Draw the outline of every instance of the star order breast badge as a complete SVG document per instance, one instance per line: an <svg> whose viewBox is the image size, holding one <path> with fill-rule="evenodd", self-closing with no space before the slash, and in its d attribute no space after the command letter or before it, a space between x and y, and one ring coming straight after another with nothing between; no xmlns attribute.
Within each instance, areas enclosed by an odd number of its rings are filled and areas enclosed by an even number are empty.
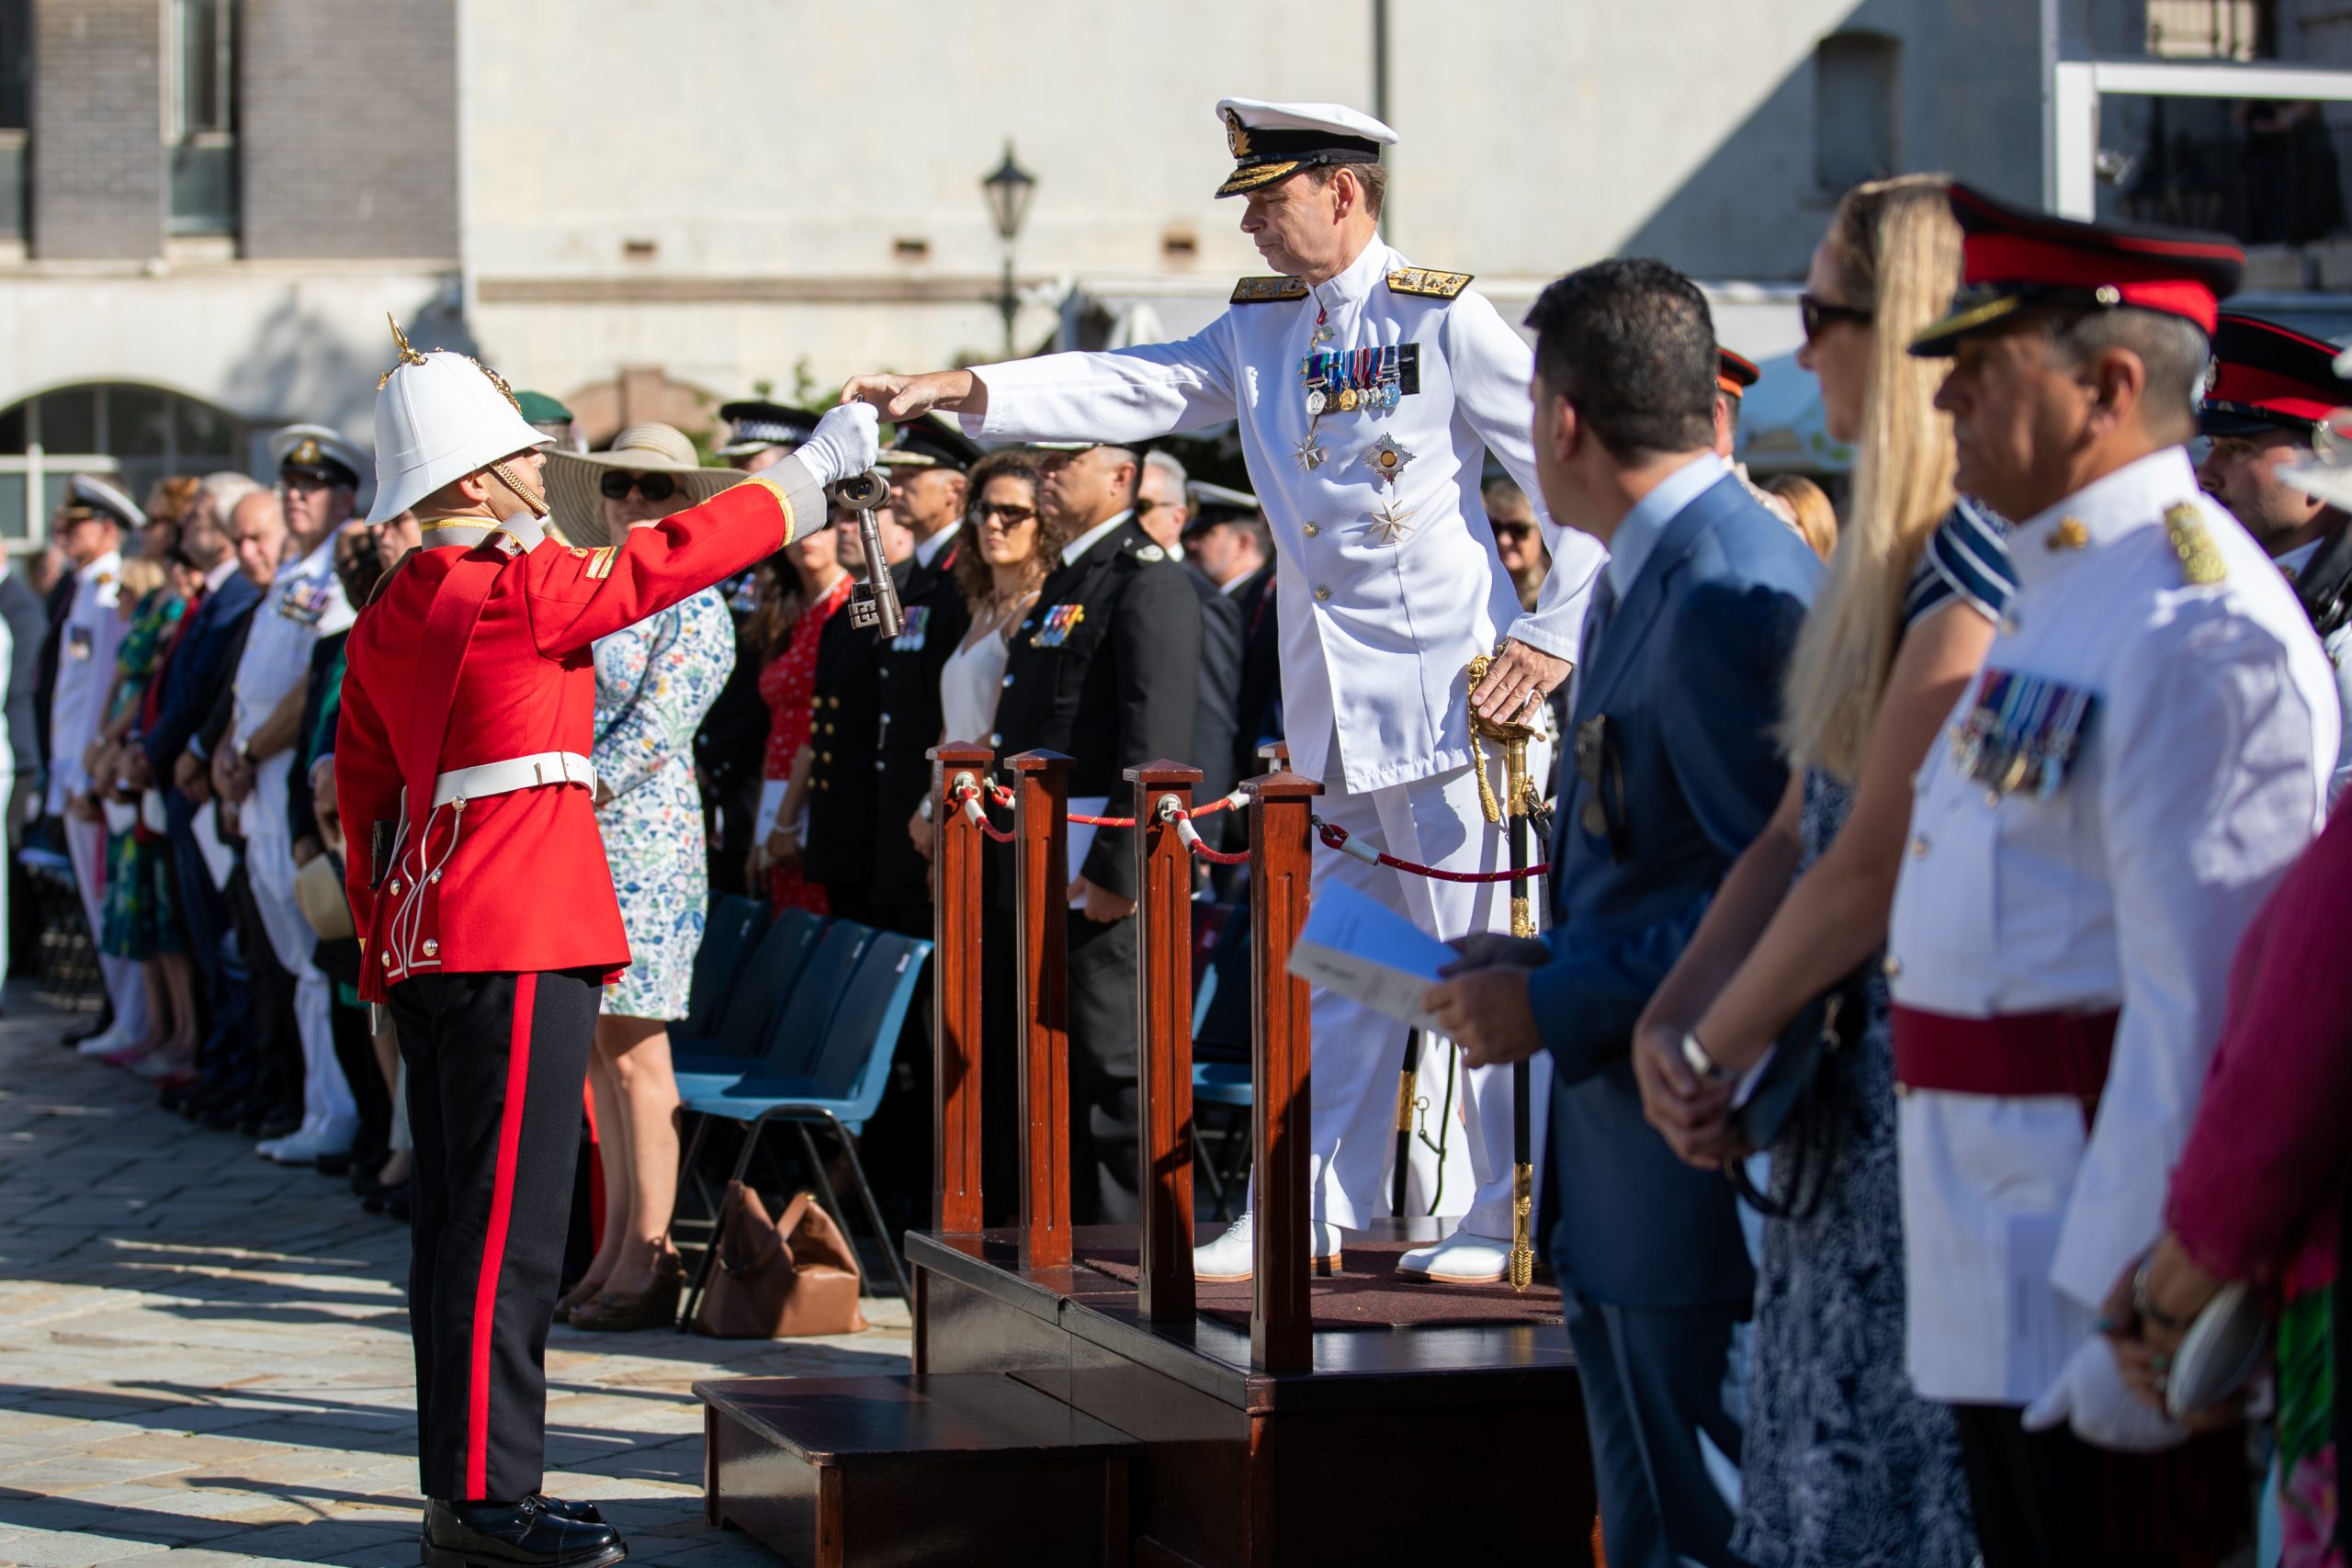
<svg viewBox="0 0 2352 1568"><path fill-rule="evenodd" d="M1392 486L1416 455L1400 446L1389 434L1382 434L1363 459L1381 480Z"/></svg>
<svg viewBox="0 0 2352 1568"><path fill-rule="evenodd" d="M1392 497L1373 513L1371 525L1379 532L1381 544L1394 545L1409 531L1410 521L1414 514L1412 510L1400 508Z"/></svg>
<svg viewBox="0 0 2352 1568"><path fill-rule="evenodd" d="M1320 446L1311 430L1308 434L1299 440L1295 446L1295 457L1303 469L1313 472L1328 458L1328 451Z"/></svg>

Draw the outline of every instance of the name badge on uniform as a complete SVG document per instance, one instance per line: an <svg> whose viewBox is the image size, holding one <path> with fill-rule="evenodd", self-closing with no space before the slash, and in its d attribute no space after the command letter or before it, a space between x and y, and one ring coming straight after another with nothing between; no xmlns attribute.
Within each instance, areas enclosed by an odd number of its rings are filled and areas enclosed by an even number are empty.
<svg viewBox="0 0 2352 1568"><path fill-rule="evenodd" d="M890 647L895 652L914 652L922 650L924 645L930 607L925 605L903 606L903 631L891 640Z"/></svg>
<svg viewBox="0 0 2352 1568"><path fill-rule="evenodd" d="M87 661L94 656L94 632L87 626L68 626L66 639L67 657L75 661Z"/></svg>
<svg viewBox="0 0 2352 1568"><path fill-rule="evenodd" d="M1968 778L2002 795L2024 793L2044 800L2058 793L2097 714L2098 694L2043 677L1988 667L1980 683L1973 706L1953 729L1951 742L1956 764Z"/></svg>
<svg viewBox="0 0 2352 1568"><path fill-rule="evenodd" d="M305 626L316 626L323 616L333 595L331 586L323 581L297 581L288 584L278 596L277 609L280 616Z"/></svg>
<svg viewBox="0 0 2352 1568"><path fill-rule="evenodd" d="M1046 612L1039 629L1031 638L1031 646L1040 648L1058 648L1064 645L1072 632L1082 623L1085 606L1076 604L1067 604L1055 606Z"/></svg>

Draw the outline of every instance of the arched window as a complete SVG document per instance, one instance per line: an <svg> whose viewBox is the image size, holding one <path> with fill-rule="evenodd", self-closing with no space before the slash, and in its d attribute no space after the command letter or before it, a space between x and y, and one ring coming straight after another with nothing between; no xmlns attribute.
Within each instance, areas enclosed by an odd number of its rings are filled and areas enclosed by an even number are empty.
<svg viewBox="0 0 2352 1568"><path fill-rule="evenodd" d="M1884 176L1900 166L1896 130L1900 54L1900 39L1882 33L1849 30L1826 37L1817 44L1815 62L1815 180L1820 190L1837 195L1865 180Z"/></svg>
<svg viewBox="0 0 2352 1568"><path fill-rule="evenodd" d="M77 471L113 475L134 499L142 500L153 483L171 475L246 468L250 433L234 416L204 401L146 385L118 383L69 387L40 394L0 412L0 543L15 554L40 548L67 479Z"/></svg>

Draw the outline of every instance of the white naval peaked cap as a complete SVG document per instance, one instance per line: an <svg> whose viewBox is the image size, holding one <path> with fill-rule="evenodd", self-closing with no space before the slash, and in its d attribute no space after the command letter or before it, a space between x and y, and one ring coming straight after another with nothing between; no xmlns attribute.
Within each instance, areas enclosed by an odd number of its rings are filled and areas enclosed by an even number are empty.
<svg viewBox="0 0 2352 1568"><path fill-rule="evenodd" d="M145 527L149 520L143 510L123 491L105 479L93 474L78 473L69 477L65 491L68 503L108 515L121 526L134 529Z"/></svg>
<svg viewBox="0 0 2352 1568"><path fill-rule="evenodd" d="M268 445L274 466L314 468L324 460L348 471L356 482L364 480L374 466L369 456L337 431L321 424L299 423L281 428L270 436Z"/></svg>
<svg viewBox="0 0 2352 1568"><path fill-rule="evenodd" d="M1236 160L1236 168L1216 193L1220 197L1244 193L1276 183L1306 168L1379 162L1381 147L1398 143L1397 133L1380 120L1342 105L1324 103L1283 104L1251 98L1229 97L1219 100L1216 112L1227 129L1228 150Z"/></svg>
<svg viewBox="0 0 2352 1568"><path fill-rule="evenodd" d="M549 444L552 439L524 420L508 388L482 365L464 355L446 350L419 354L400 338L401 358L380 384L375 410L377 493L369 522L388 522L444 486L507 457Z"/></svg>

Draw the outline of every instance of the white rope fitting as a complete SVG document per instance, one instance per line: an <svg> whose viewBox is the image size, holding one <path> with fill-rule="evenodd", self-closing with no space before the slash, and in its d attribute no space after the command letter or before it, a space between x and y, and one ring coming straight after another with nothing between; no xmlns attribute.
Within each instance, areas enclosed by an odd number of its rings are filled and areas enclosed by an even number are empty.
<svg viewBox="0 0 2352 1568"><path fill-rule="evenodd" d="M1175 831L1180 841L1185 848L1188 854L1206 849L1189 817L1177 817L1174 820Z"/></svg>

